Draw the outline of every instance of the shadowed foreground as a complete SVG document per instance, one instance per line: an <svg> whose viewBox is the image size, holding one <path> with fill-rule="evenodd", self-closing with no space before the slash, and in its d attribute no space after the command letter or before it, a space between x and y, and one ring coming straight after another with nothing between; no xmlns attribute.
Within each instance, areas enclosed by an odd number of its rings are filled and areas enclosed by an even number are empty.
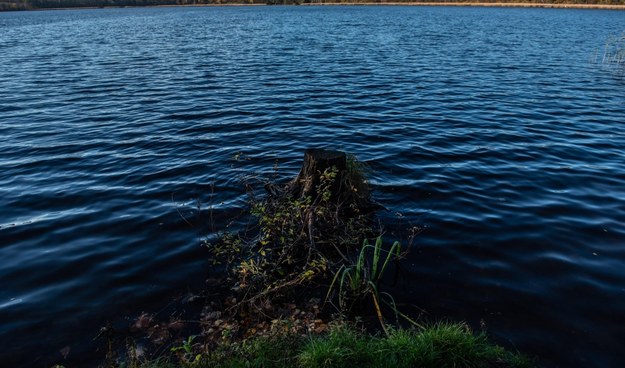
<svg viewBox="0 0 625 368"><path fill-rule="evenodd" d="M201 330L185 338L174 338L157 322L147 316L136 321L135 326L144 331L154 347L161 345L169 349L153 349L139 341L125 338L126 344L117 350L113 348L113 334L108 335L107 366L255 367L530 367L534 362L489 343L484 333L474 334L466 324L429 324L401 313L390 293L382 290L385 271L397 264L405 256L398 241L386 248L380 236L371 244L367 234L383 231L373 229L370 219L377 206L372 202L364 165L353 156L340 151L321 149L307 149L299 176L285 184L264 183L267 195L259 200L251 194L251 213L258 221L255 234L225 234L219 242L207 245L217 263L221 261L229 267L229 277L222 279L223 295L212 294L198 319ZM409 323L411 329L399 329L389 322L394 318L398 323L400 317ZM301 303L311 296L308 306ZM379 331L373 336L367 331ZM222 306L215 302L223 299Z"/></svg>
<svg viewBox="0 0 625 368"><path fill-rule="evenodd" d="M331 367L394 367L398 368L421 367L531 367L535 364L528 358L516 353L509 352L498 346L490 344L484 334L474 335L465 324L438 324L418 330L392 330L387 337L372 336L343 324L337 324L331 328L327 334L320 336L306 336L291 334L281 334L253 339L229 345L223 345L208 354L192 354L193 341L189 340L179 347L174 349L178 354L179 362L173 363L175 359L163 358L151 361L147 361L136 358L119 366L142 367L214 367L300 367L304 368Z"/></svg>

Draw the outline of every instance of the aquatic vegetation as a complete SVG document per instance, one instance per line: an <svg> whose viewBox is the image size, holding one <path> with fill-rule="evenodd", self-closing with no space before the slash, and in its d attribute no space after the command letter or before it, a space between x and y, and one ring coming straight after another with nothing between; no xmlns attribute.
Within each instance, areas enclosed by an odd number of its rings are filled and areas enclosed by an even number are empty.
<svg viewBox="0 0 625 368"><path fill-rule="evenodd" d="M252 235L244 234L225 234L218 243L208 246L215 259L224 261L230 265L230 273L239 296L238 307L252 307L258 309L270 298L274 298L295 287L321 282L335 274L345 264L350 262L350 256L372 233L370 199L363 166L354 158L341 153L317 150L312 150L306 153L305 163L299 176L285 185L265 184L268 194L265 198L256 201L251 194L250 213L257 223Z"/></svg>
<svg viewBox="0 0 625 368"><path fill-rule="evenodd" d="M606 43L604 51L603 60L602 60L604 64L611 65L619 67L625 67L625 33L611 37Z"/></svg>
<svg viewBox="0 0 625 368"><path fill-rule="evenodd" d="M338 296L338 302L340 311L344 313L350 313L356 304L361 303L367 298L370 297L373 304L379 321L382 328L387 332L380 306L381 296L387 296L392 302L393 298L388 294L379 292L379 284L391 260L398 261L401 256L401 246L399 242L394 242L389 250L384 250L382 238L378 237L374 245L369 244L367 239L365 240L356 261L352 263L342 265L336 273L330 285L326 299L326 301L337 288ZM372 259L369 264L368 258L370 252L372 252ZM384 251L385 256L381 256Z"/></svg>

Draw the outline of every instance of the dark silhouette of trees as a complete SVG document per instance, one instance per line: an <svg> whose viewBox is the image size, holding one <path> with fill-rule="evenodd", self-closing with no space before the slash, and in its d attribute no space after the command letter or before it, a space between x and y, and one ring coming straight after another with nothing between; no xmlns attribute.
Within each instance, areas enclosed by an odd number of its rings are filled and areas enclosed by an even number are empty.
<svg viewBox="0 0 625 368"><path fill-rule="evenodd" d="M611 5L625 5L625 0L0 0L0 11L54 8L102 7L146 6L185 5L230 4L260 4L277 5L284 4L333 3L415 3L438 2L458 3L467 2L498 3L525 3L548 4L588 4Z"/></svg>

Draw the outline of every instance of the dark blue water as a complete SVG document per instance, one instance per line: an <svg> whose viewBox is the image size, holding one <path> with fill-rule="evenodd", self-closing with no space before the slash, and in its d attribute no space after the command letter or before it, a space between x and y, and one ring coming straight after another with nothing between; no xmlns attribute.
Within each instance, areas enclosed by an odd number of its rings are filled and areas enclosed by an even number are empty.
<svg viewBox="0 0 625 368"><path fill-rule="evenodd" d="M271 175L276 162L278 180L295 176L305 147L324 146L350 151L371 166L376 199L403 216L386 215L388 233L403 234L414 225L420 228L395 293L399 302L416 305L431 319L449 318L484 325L497 342L539 357L545 366L620 367L625 357L625 81L622 73L598 64L606 39L625 30L625 13L614 11L474 8L382 7L237 7L50 11L0 14L0 362L15 366L47 367L62 360L60 350L69 345L74 365L93 364L90 342L102 324L135 318L141 311L159 310L188 289L199 289L211 271L200 243L245 208L244 176Z"/></svg>

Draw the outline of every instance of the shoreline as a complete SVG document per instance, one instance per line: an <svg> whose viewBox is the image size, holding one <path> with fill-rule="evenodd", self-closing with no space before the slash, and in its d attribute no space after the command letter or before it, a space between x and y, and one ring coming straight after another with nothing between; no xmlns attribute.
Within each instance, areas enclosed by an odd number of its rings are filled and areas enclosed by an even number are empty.
<svg viewBox="0 0 625 368"><path fill-rule="evenodd" d="M625 5L593 4L568 4L517 2L437 2L352 2L340 3L336 2L322 3L304 3L299 5L304 6L390 6L417 6L430 7L434 6L449 7L490 7L513 8L532 8L555 9L582 9L605 10L625 10ZM172 5L121 6L89 7L72 7L50 8L41 8L6 10L4 11L34 11L57 10L88 9L127 8L160 8L183 7L245 7L268 6L291 6L295 4L284 4L270 5L268 4L230 3L228 4L194 4Z"/></svg>
<svg viewBox="0 0 625 368"><path fill-rule="evenodd" d="M366 2L360 3L356 2L350 3L310 3L300 4L303 6L356 6L360 5L365 6L435 6L478 7L507 7L530 8L546 8L569 9L592 9L615 10L625 10L625 5L595 4L568 4L519 2L437 2L433 2L384 2L380 3L372 2Z"/></svg>

